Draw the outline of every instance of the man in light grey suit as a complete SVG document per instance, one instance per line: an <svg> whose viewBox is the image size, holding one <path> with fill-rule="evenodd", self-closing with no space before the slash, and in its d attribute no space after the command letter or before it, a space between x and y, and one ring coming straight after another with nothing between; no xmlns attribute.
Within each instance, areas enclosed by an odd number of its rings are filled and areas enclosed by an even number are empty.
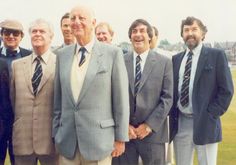
<svg viewBox="0 0 236 165"><path fill-rule="evenodd" d="M129 83L130 116L129 135L130 141L126 143L126 152L120 157L114 159L113 163L123 165L138 165L139 156L141 156L144 165L163 165L165 160L165 142L168 142L168 133L167 116L172 104L173 76L171 60L165 56L158 54L150 49L150 41L153 35L152 28L148 22L142 19L138 19L132 23L129 29L129 37L132 43L134 50L132 53L125 55L125 62L128 73Z"/></svg>
<svg viewBox="0 0 236 165"><path fill-rule="evenodd" d="M93 11L88 7L79 5L75 7L71 10L71 25L72 31L76 38L77 43L67 47L58 52L56 67L54 106L53 136L60 155L59 162L60 165L106 165L111 164L111 157L116 157L122 154L125 149L125 141L128 141L128 127L129 113L128 90L128 79L123 58L122 51L114 46L98 42L95 37L94 30L96 22Z"/></svg>

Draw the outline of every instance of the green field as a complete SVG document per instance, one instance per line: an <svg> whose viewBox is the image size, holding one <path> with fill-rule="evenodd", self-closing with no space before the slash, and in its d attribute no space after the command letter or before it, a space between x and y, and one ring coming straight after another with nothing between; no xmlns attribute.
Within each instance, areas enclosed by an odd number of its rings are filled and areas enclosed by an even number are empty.
<svg viewBox="0 0 236 165"><path fill-rule="evenodd" d="M223 135L223 140L220 144L219 146L218 159L218 165L236 165L236 122L236 95L235 93L229 109L228 108L228 112L222 117ZM232 72L234 84L234 89L236 89L236 69L233 69Z"/></svg>
<svg viewBox="0 0 236 165"><path fill-rule="evenodd" d="M223 141L219 144L218 157L218 161L217 165L236 165L236 122L236 96L235 93L232 101L230 107L227 112L222 118L223 134ZM234 88L236 89L236 68L231 70L233 71L232 72L234 84ZM10 165L8 158L7 157L7 163L6 161L5 165ZM194 164L197 165L197 163Z"/></svg>

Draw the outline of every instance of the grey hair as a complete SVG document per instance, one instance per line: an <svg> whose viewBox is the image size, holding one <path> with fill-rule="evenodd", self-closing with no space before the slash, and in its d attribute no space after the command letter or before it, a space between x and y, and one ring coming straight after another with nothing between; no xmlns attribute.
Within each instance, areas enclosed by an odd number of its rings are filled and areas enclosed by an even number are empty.
<svg viewBox="0 0 236 165"><path fill-rule="evenodd" d="M41 18L40 18L38 19L37 19L30 24L29 29L29 33L31 33L32 29L35 25L42 25L42 24L46 25L49 31L51 39L54 35L54 30L53 25L49 22Z"/></svg>

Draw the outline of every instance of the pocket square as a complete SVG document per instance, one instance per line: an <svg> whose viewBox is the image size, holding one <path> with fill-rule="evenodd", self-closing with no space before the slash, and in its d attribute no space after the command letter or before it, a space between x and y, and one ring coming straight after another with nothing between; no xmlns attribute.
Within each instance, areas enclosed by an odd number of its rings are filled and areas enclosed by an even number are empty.
<svg viewBox="0 0 236 165"><path fill-rule="evenodd" d="M204 70L209 71L213 69L213 66L209 65L206 65L204 68Z"/></svg>

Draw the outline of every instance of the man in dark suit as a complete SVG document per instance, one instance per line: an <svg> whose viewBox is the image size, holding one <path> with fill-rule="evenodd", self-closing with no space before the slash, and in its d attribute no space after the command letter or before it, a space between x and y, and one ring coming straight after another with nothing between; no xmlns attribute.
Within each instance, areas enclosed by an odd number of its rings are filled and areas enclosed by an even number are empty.
<svg viewBox="0 0 236 165"><path fill-rule="evenodd" d="M204 40L207 29L205 25L198 19L193 17L188 17L182 21L181 30L181 35L187 47L185 51L178 54L173 57L174 81L174 102L170 114L170 140L174 140L174 147L177 165L189 165L193 163L194 150L197 151L199 165L216 165L217 155L217 148L218 144L222 139L222 134L220 116L225 113L229 105L233 95L233 86L232 79L225 53L221 50L210 48L203 46L202 41Z"/></svg>
<svg viewBox="0 0 236 165"><path fill-rule="evenodd" d="M29 55L32 52L23 48L19 47L19 45L24 35L23 31L23 27L21 23L15 20L5 20L0 24L1 30L1 34L3 42L3 46L0 50L0 59L5 60L8 66L9 73L11 76L11 64L13 60ZM12 129L13 115L12 111L11 106L8 106L7 114L8 113L9 113L8 117L5 123L6 128L8 128L4 132L4 137L0 142L0 162L4 163L6 155L7 148L8 148L11 162L11 164L14 164L14 158L12 148L12 137Z"/></svg>
<svg viewBox="0 0 236 165"><path fill-rule="evenodd" d="M129 133L130 141L126 143L126 149L124 154L117 159L113 159L113 164L128 165L138 165L139 156L141 157L144 165L163 165L165 161L165 144L168 140L168 133L167 116L172 104L173 76L171 60L165 56L159 54L151 50L150 49L150 41L153 35L152 28L148 22L142 19L138 19L133 22L129 29L129 37L135 50L124 56L129 80L129 94L130 110Z"/></svg>
<svg viewBox="0 0 236 165"><path fill-rule="evenodd" d="M11 111L8 110L12 108L11 107L9 93L9 74L7 64L4 60L0 59L0 152L0 165L4 165L4 162L5 158L3 154L5 150L6 149L2 146L6 145L6 143L8 136L5 135L7 135L6 132L8 132L9 126L8 120L12 114Z"/></svg>

